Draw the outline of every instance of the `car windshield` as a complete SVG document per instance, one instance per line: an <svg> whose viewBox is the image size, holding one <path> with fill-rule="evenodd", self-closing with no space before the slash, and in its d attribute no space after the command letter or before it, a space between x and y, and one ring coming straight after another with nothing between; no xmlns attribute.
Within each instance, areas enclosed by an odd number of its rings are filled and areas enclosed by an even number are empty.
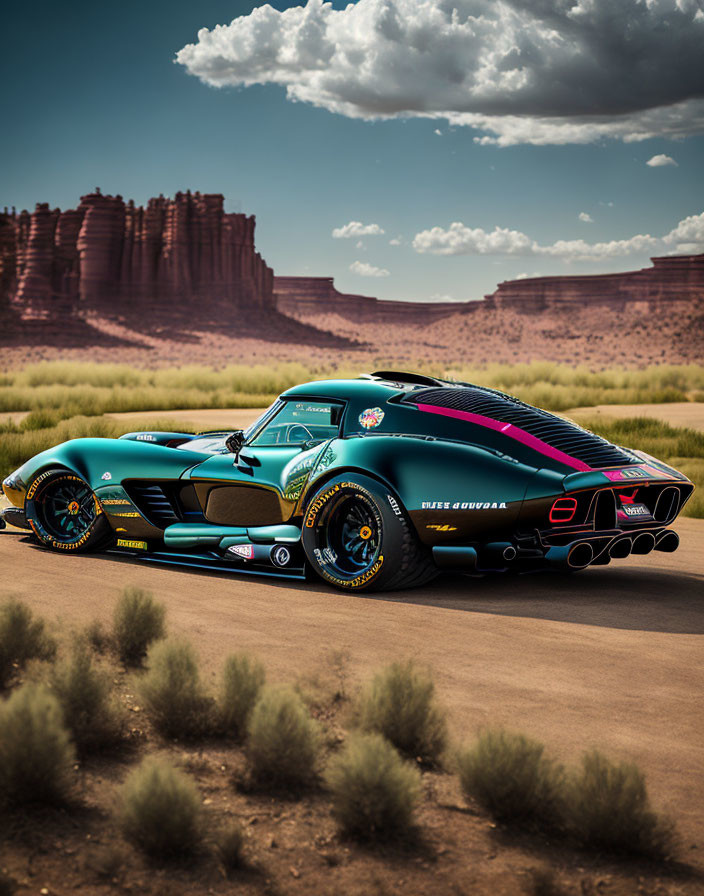
<svg viewBox="0 0 704 896"><path fill-rule="evenodd" d="M272 406L270 417L268 411L255 425L254 430L257 434L247 443L256 446L289 445L302 444L309 441L321 441L338 436L343 406L337 403L312 401L288 401L279 403L279 407Z"/></svg>

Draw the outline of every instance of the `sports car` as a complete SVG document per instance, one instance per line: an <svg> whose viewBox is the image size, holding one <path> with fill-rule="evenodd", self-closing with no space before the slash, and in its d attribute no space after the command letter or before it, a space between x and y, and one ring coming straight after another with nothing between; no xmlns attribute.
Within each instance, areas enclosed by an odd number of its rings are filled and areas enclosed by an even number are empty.
<svg viewBox="0 0 704 896"><path fill-rule="evenodd" d="M380 371L353 379L310 382L287 390L247 430L230 432L134 432L115 439L74 439L35 456L3 481L3 491L13 506L3 510L0 521L31 530L38 543L53 551L119 551L159 562L301 578L315 574L331 585L347 591L386 590L420 586L445 569L468 572L551 569L574 571L654 550L671 552L678 548L679 538L670 527L694 489L683 474L642 452L615 445L569 421L490 388L394 371Z"/></svg>

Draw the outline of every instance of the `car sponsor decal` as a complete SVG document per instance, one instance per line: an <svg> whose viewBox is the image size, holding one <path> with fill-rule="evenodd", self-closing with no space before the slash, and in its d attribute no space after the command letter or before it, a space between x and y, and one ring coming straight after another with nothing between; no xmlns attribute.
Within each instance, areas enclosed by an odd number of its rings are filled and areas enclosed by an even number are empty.
<svg viewBox="0 0 704 896"><path fill-rule="evenodd" d="M456 531L457 527L446 524L430 524L425 527L428 529L432 529L439 532L445 532Z"/></svg>
<svg viewBox="0 0 704 896"><path fill-rule="evenodd" d="M147 542L139 540L126 539L118 538L116 543L117 547L139 550L147 550L148 548Z"/></svg>
<svg viewBox="0 0 704 896"><path fill-rule="evenodd" d="M366 429L370 429L375 428L380 425L385 415L383 410L378 407L373 408L369 408L363 411L358 418L361 426Z"/></svg>
<svg viewBox="0 0 704 896"><path fill-rule="evenodd" d="M140 441L149 442L156 442L157 438L153 435L149 433L141 433L136 436L136 440Z"/></svg>
<svg viewBox="0 0 704 896"><path fill-rule="evenodd" d="M254 558L254 546L251 544L238 544L228 547L228 552L247 560L250 560Z"/></svg>
<svg viewBox="0 0 704 896"><path fill-rule="evenodd" d="M475 502L422 501L421 509L438 510L478 510L497 509L502 510L507 508L506 502L493 501Z"/></svg>

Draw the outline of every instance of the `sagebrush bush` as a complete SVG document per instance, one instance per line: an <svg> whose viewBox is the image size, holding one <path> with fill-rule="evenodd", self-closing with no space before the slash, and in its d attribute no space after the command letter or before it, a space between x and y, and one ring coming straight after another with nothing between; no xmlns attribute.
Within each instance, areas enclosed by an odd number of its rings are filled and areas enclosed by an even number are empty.
<svg viewBox="0 0 704 896"><path fill-rule="evenodd" d="M567 817L570 830L583 845L599 849L663 858L671 854L675 844L674 828L671 822L659 815L651 808L644 775L634 763L614 763L597 751L584 754L581 770L573 775L569 783L567 805Z"/></svg>
<svg viewBox="0 0 704 896"><path fill-rule="evenodd" d="M555 829L562 828L564 777L563 767L544 757L543 745L522 735L499 730L489 730L482 733L475 744L458 755L458 768L461 787L466 797L474 799L497 820L510 825Z"/></svg>
<svg viewBox="0 0 704 896"><path fill-rule="evenodd" d="M190 778L167 762L151 758L143 761L128 777L120 790L119 822L124 835L138 847L149 855L162 858L192 855L200 846L203 834L201 797L195 785Z"/></svg>
<svg viewBox="0 0 704 896"><path fill-rule="evenodd" d="M251 714L248 726L246 750L254 780L263 785L296 787L309 783L316 775L321 740L319 726L309 715L299 695L289 688L264 686Z"/></svg>
<svg viewBox="0 0 704 896"><path fill-rule="evenodd" d="M14 598L9 598L0 605L0 688L6 687L15 668L20 669L31 659L51 660L57 651L55 641L46 633L44 621L34 617L30 609L22 602Z"/></svg>
<svg viewBox="0 0 704 896"><path fill-rule="evenodd" d="M247 723L260 691L265 681L265 668L259 661L245 653L230 655L226 660L223 672L222 687L219 702L220 719L223 730L228 734L238 739L243 738L246 732Z"/></svg>
<svg viewBox="0 0 704 896"><path fill-rule="evenodd" d="M17 807L35 803L40 804L60 803L66 800L70 792L71 776L75 755L68 730L64 724L62 711L57 699L45 686L34 683L26 683L12 693L8 699L0 704L0 802Z"/></svg>
<svg viewBox="0 0 704 896"><path fill-rule="evenodd" d="M377 674L361 698L359 715L361 727L365 730L381 734L406 756L430 764L438 764L447 744L447 729L445 713L436 705L433 680L429 672L419 668L411 661L393 663Z"/></svg>
<svg viewBox="0 0 704 896"><path fill-rule="evenodd" d="M175 738L187 738L206 734L212 726L213 702L205 693L201 685L197 657L189 642L176 640L168 640L155 643L149 651L147 658L147 671L137 686L155 728L165 736Z"/></svg>
<svg viewBox="0 0 704 896"><path fill-rule="evenodd" d="M79 752L86 753L110 747L118 743L122 736L122 719L116 702L112 696L112 686L109 674L96 668L87 646L80 641L75 643L69 656L54 667L50 677L50 687L60 703L65 723Z"/></svg>
<svg viewBox="0 0 704 896"><path fill-rule="evenodd" d="M240 824L231 822L228 826L217 832L215 839L215 851L225 873L228 874L243 867L246 863L245 851L246 837Z"/></svg>
<svg viewBox="0 0 704 896"><path fill-rule="evenodd" d="M379 734L358 734L349 737L342 751L331 760L325 773L325 781L332 795L333 813L345 832L364 838L395 838L407 832L412 824L414 810L420 795L420 775L417 769L402 759L393 746Z"/></svg>
<svg viewBox="0 0 704 896"><path fill-rule="evenodd" d="M138 587L128 586L123 591L116 606L114 613L112 634L119 657L127 665L138 665L146 654L149 647L154 641L163 638L165 634L165 606L155 600L152 594Z"/></svg>

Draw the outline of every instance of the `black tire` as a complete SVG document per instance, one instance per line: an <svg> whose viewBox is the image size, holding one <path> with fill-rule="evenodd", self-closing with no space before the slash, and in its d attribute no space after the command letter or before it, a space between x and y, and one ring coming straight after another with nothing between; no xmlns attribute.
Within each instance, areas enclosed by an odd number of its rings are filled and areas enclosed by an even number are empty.
<svg viewBox="0 0 704 896"><path fill-rule="evenodd" d="M337 475L317 490L307 504L303 519L302 542L308 562L317 575L337 588L347 591L385 591L419 586L435 577L438 573L429 553L419 542L398 498L377 481L357 473Z"/></svg>
<svg viewBox="0 0 704 896"><path fill-rule="evenodd" d="M75 474L65 470L48 470L35 478L29 486L25 502L25 512L28 524L41 544L56 551L73 552L95 551L112 543L113 534L95 494L84 480Z"/></svg>

